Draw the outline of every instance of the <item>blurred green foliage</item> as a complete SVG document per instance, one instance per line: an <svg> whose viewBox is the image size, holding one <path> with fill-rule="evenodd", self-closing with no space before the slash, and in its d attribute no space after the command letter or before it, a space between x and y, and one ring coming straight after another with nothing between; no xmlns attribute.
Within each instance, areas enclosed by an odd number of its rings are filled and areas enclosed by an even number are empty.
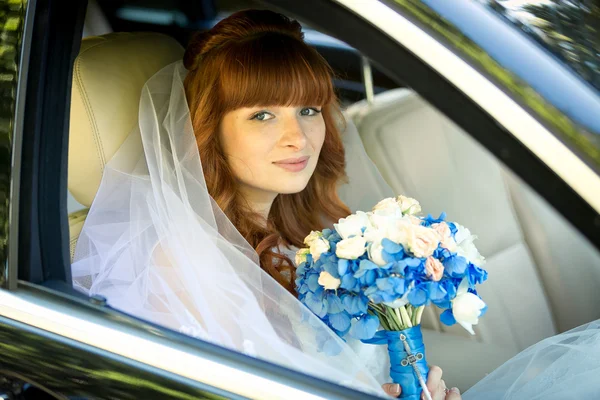
<svg viewBox="0 0 600 400"><path fill-rule="evenodd" d="M0 288L5 285L8 272L7 260L9 217L10 180L11 171L12 137L14 126L14 116L17 84L18 78L18 68L27 0L2 0L0 4Z"/></svg>

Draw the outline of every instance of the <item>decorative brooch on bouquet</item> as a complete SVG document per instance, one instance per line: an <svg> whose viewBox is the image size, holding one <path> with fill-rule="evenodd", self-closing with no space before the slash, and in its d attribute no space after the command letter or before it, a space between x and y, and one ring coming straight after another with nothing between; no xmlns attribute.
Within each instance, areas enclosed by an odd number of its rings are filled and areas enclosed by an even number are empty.
<svg viewBox="0 0 600 400"><path fill-rule="evenodd" d="M358 212L340 220L333 230L313 231L305 239L306 248L300 249L296 255L297 272L296 287L300 301L304 304L342 338L351 337L366 343L387 345L391 363L390 375L394 383L400 384L402 388L401 399L419 399L422 390L429 399L425 383L428 371L420 325L424 307L433 304L442 309L441 322L447 325L460 324L473 335L473 327L488 308L477 294L474 287L487 279L487 273L483 268L484 260L473 243L474 237L468 229L454 222L445 221L445 213L435 220L432 216L418 217L421 207L415 199L401 196L382 200L369 212ZM335 343L320 343L323 352L335 353Z"/></svg>

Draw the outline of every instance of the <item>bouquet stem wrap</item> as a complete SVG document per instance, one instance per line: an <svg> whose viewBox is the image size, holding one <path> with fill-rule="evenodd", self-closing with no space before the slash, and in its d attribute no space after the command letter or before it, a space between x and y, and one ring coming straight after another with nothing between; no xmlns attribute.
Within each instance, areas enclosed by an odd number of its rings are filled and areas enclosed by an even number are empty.
<svg viewBox="0 0 600 400"><path fill-rule="evenodd" d="M400 398L410 400L420 400L422 389L419 379L419 374L425 383L429 371L425 355L425 349L420 324L414 327L399 331L390 331L384 330L378 331L372 339L363 340L364 343L370 344L383 345L387 344L391 365L390 375L394 383L400 384L402 391Z"/></svg>

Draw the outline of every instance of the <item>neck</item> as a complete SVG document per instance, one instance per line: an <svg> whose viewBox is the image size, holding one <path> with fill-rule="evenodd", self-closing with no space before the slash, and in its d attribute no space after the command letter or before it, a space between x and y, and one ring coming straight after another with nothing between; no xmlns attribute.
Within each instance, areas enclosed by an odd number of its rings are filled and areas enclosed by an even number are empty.
<svg viewBox="0 0 600 400"><path fill-rule="evenodd" d="M273 203L278 194L273 192L268 192L245 186L241 186L240 190L242 195L250 207L255 213L259 214L262 218L259 222L263 227L266 227L269 214Z"/></svg>

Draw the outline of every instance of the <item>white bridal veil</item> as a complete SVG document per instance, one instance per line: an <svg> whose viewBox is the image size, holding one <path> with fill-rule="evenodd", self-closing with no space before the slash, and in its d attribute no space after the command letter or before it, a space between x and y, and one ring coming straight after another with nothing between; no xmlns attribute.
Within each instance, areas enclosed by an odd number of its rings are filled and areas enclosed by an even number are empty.
<svg viewBox="0 0 600 400"><path fill-rule="evenodd" d="M196 337L310 374L383 395L380 385L365 369L353 351L295 298L259 267L257 255L208 194L189 114L183 83L187 71L179 61L166 67L150 79L143 88L139 110L139 128L132 132L106 167L100 187L89 213L77 245L72 267L74 286L85 293L104 295L112 307ZM321 351L322 346L335 347L338 354L330 357Z"/></svg>
<svg viewBox="0 0 600 400"><path fill-rule="evenodd" d="M112 307L181 332L303 372L370 392L384 395L379 384L351 348L271 277L260 268L257 255L208 194L182 83L187 72L180 61L160 71L147 82L142 91L139 110L139 127L132 132L105 169L101 185L87 218L78 242L72 267L75 287L89 295L102 294ZM465 394L464 399L545 399L588 398L599 391L595 382L600 366L600 324L594 323L546 340L524 351L484 379ZM352 184L341 188L341 195L352 210L369 209L380 199L394 195L366 154L358 133L349 129L345 138L348 173ZM338 354L332 357L321 351L324 345ZM460 368L460 360L456 360L455 368Z"/></svg>

